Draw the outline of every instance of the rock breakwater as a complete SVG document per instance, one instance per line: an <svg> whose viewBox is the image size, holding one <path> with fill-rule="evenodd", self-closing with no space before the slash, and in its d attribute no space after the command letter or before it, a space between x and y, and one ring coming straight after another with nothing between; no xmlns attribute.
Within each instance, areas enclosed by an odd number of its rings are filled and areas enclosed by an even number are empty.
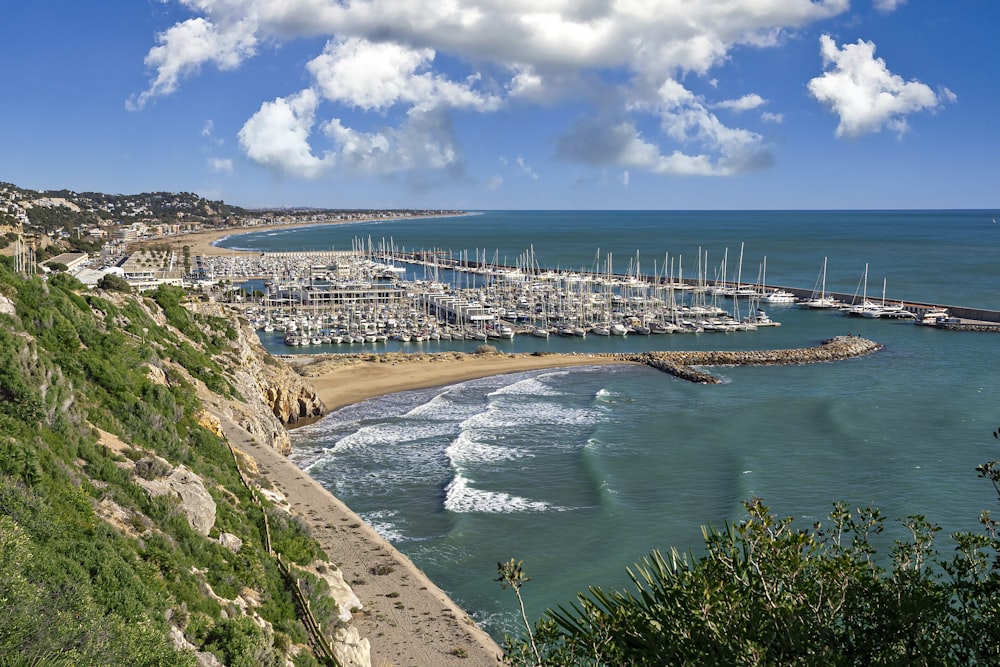
<svg viewBox="0 0 1000 667"><path fill-rule="evenodd" d="M830 362L865 356L881 349L882 345L870 340L854 336L839 336L824 341L817 347L777 350L648 352L633 354L615 355L623 360L647 365L687 381L710 384L722 382L718 378L697 368L708 366L730 366L793 365Z"/></svg>

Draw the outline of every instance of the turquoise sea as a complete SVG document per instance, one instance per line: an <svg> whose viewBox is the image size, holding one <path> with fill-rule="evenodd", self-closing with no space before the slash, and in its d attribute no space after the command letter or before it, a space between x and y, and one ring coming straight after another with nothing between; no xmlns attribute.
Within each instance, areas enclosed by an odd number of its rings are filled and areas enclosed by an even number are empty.
<svg viewBox="0 0 1000 667"><path fill-rule="evenodd" d="M874 356L835 364L771 368L718 368L724 385L692 385L643 367L593 367L520 373L380 398L345 408L292 433L296 462L369 521L496 636L519 631L515 600L495 582L497 561L522 558L532 581L523 589L530 617L548 607L567 603L588 586L627 587L626 569L654 549L699 550L702 525L740 521L743 501L758 495L775 511L809 525L827 515L834 500L877 505L889 519L920 513L942 526L938 547L946 553L950 530L975 530L980 509L997 509L990 484L976 477L975 465L1000 456L992 431L1000 424L1000 334L949 332L898 321L846 318L837 313L773 306L767 312L783 326L744 333L573 339L520 337L494 344L512 350L760 349L808 346L835 335L854 332L886 346ZM743 279L752 282L766 256L768 284L811 288L828 257L827 290L854 294L868 263L868 297L880 298L884 278L887 297L1000 310L1000 228L997 211L699 212L487 212L461 217L303 228L232 236L222 246L263 250L347 250L359 239L410 249L438 248L512 263L530 248L541 267L591 270L597 257L613 252L617 272L638 259L643 274L659 271L665 256L682 259L686 276L694 277L699 251L713 268L728 254L730 270L743 246ZM478 344L438 342L409 350L472 349ZM892 523L884 544L905 535ZM262 335L266 346L287 353L278 340Z"/></svg>

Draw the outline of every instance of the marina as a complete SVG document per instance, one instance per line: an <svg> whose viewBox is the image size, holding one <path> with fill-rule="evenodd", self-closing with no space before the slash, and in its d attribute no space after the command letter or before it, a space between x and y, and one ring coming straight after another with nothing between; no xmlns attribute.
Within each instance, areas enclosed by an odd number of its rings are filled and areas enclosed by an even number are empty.
<svg viewBox="0 0 1000 667"><path fill-rule="evenodd" d="M386 342L417 343L428 341L499 341L519 336L580 338L745 332L782 325L764 309L793 306L870 319L902 319L929 326L956 329L972 326L981 331L1000 328L1000 312L886 299L884 279L881 300L870 300L867 291L867 267L854 295L828 292L825 287L826 260L813 290L765 284L766 258L755 282L742 280L742 251L736 270L727 276L728 251L709 281L707 255L700 252L695 278L684 278L681 261L667 257L653 274L641 273L638 254L629 260L629 271L615 274L611 255L595 259L595 271L570 271L540 268L531 250L513 267L463 255L458 258L439 252L407 252L378 247L365 249L359 240L356 250L339 252L263 253L255 257L198 257L196 274L203 280L226 278L231 285L240 285L248 302L244 315L264 333L281 332L286 347L370 345L375 349Z"/></svg>

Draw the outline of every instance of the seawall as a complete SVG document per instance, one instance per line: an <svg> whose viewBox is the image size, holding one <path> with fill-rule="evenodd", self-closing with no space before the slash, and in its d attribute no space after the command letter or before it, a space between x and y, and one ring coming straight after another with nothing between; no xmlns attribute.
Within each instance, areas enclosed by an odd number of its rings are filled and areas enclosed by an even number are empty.
<svg viewBox="0 0 1000 667"><path fill-rule="evenodd" d="M838 336L824 341L821 345L813 347L781 350L648 352L633 354L618 355L622 360L645 364L684 380L700 383L713 384L721 382L718 378L697 368L708 366L738 366L791 365L832 362L869 355L882 348L881 344L857 336Z"/></svg>

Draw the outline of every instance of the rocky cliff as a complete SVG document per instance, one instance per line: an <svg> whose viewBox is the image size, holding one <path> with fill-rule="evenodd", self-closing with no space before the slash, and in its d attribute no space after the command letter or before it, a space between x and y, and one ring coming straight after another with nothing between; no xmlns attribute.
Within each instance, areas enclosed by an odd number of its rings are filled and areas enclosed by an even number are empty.
<svg viewBox="0 0 1000 667"><path fill-rule="evenodd" d="M283 454L291 452L291 444L285 427L306 420L317 419L326 413L326 407L309 384L285 362L268 354L250 326L233 312L215 304L190 304L189 309L202 314L228 318L238 333L230 351L223 353L224 359L219 359L235 389L243 400L227 400L215 394L204 394L203 399L211 409L224 411L225 415L237 423L250 435L264 441Z"/></svg>

